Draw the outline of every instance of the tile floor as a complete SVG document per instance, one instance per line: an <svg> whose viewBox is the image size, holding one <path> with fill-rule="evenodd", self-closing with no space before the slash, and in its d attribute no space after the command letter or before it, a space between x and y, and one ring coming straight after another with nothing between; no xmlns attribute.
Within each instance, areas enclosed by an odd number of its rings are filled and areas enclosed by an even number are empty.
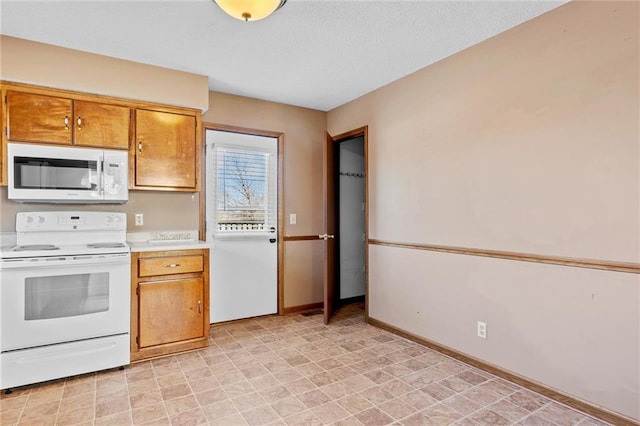
<svg viewBox="0 0 640 426"><path fill-rule="evenodd" d="M59 425L127 425L132 424L171 425L319 425L324 424L347 425L446 425L602 425L606 424L512 384L414 343L364 323L362 304L343 306L329 327L322 324L322 315L269 317L239 321L211 328L210 348L132 365L123 370L112 370L20 388L0 399L0 424Z"/></svg>

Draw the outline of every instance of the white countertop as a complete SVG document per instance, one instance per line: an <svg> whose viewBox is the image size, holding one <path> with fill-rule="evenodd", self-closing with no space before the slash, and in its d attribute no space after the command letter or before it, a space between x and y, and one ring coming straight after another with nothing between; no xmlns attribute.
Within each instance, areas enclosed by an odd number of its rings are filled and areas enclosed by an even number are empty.
<svg viewBox="0 0 640 426"><path fill-rule="evenodd" d="M198 234L197 230L167 230L165 231L137 232L127 233L127 242L131 248L132 252L154 251L181 250L212 248L213 244L198 239Z"/></svg>
<svg viewBox="0 0 640 426"><path fill-rule="evenodd" d="M175 241L167 240L169 241L147 242L128 242L131 248L131 252L159 251L176 250L182 250L212 248L212 243L208 243L200 240L173 240Z"/></svg>

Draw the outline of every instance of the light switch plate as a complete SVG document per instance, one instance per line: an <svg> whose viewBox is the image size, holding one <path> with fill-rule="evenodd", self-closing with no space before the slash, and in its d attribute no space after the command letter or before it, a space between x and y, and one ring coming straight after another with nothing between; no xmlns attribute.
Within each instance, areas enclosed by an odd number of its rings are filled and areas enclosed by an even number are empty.
<svg viewBox="0 0 640 426"><path fill-rule="evenodd" d="M297 221L297 215L295 213L291 213L290 216L290 223L291 225L295 225Z"/></svg>

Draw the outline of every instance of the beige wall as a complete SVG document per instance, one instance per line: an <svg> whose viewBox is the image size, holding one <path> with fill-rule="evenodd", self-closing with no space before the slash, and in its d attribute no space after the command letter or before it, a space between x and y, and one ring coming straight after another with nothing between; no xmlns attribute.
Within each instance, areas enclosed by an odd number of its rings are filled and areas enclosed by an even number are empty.
<svg viewBox="0 0 640 426"><path fill-rule="evenodd" d="M15 232L15 216L17 212L40 211L62 211L87 210L96 211L119 212L127 213L127 232L146 232L158 230L197 230L199 225L199 202L198 195L194 193L178 193L159 191L129 191L129 201L125 204L100 204L84 205L25 203L19 203L7 199L7 187L3 185L0 189L0 232ZM135 226L135 213L144 213L144 226Z"/></svg>
<svg viewBox="0 0 640 426"><path fill-rule="evenodd" d="M205 111L208 107L208 77L204 76L80 51L2 35L0 35L0 80L39 85L49 87L131 99L199 109Z"/></svg>
<svg viewBox="0 0 640 426"><path fill-rule="evenodd" d="M390 241L445 245L626 262L640 261L640 175L638 2L572 2L327 113L328 129L333 136L363 125L369 125L369 153L370 237ZM370 245L370 316L624 415L640 419L640 277L635 274L589 270ZM475 337L477 320L488 322L488 340Z"/></svg>
<svg viewBox="0 0 640 426"><path fill-rule="evenodd" d="M259 100L215 92L211 92L209 102L210 108L203 116L203 123L212 123L284 133L284 206L282 206L285 218L284 236L316 235L323 232L322 182L322 150L326 126L326 113L319 111ZM284 307L300 306L322 301L323 272L318 263L322 261L322 243L310 241L287 241L284 250ZM297 225L290 225L288 219L291 213L297 214Z"/></svg>

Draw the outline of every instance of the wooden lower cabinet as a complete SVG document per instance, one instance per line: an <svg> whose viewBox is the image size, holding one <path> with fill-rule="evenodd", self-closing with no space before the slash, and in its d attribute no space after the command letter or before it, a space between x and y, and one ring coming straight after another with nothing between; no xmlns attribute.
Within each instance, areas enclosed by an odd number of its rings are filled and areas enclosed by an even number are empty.
<svg viewBox="0 0 640 426"><path fill-rule="evenodd" d="M132 253L131 325L131 361L135 361L208 346L209 328L209 249L188 250L139 252Z"/></svg>

